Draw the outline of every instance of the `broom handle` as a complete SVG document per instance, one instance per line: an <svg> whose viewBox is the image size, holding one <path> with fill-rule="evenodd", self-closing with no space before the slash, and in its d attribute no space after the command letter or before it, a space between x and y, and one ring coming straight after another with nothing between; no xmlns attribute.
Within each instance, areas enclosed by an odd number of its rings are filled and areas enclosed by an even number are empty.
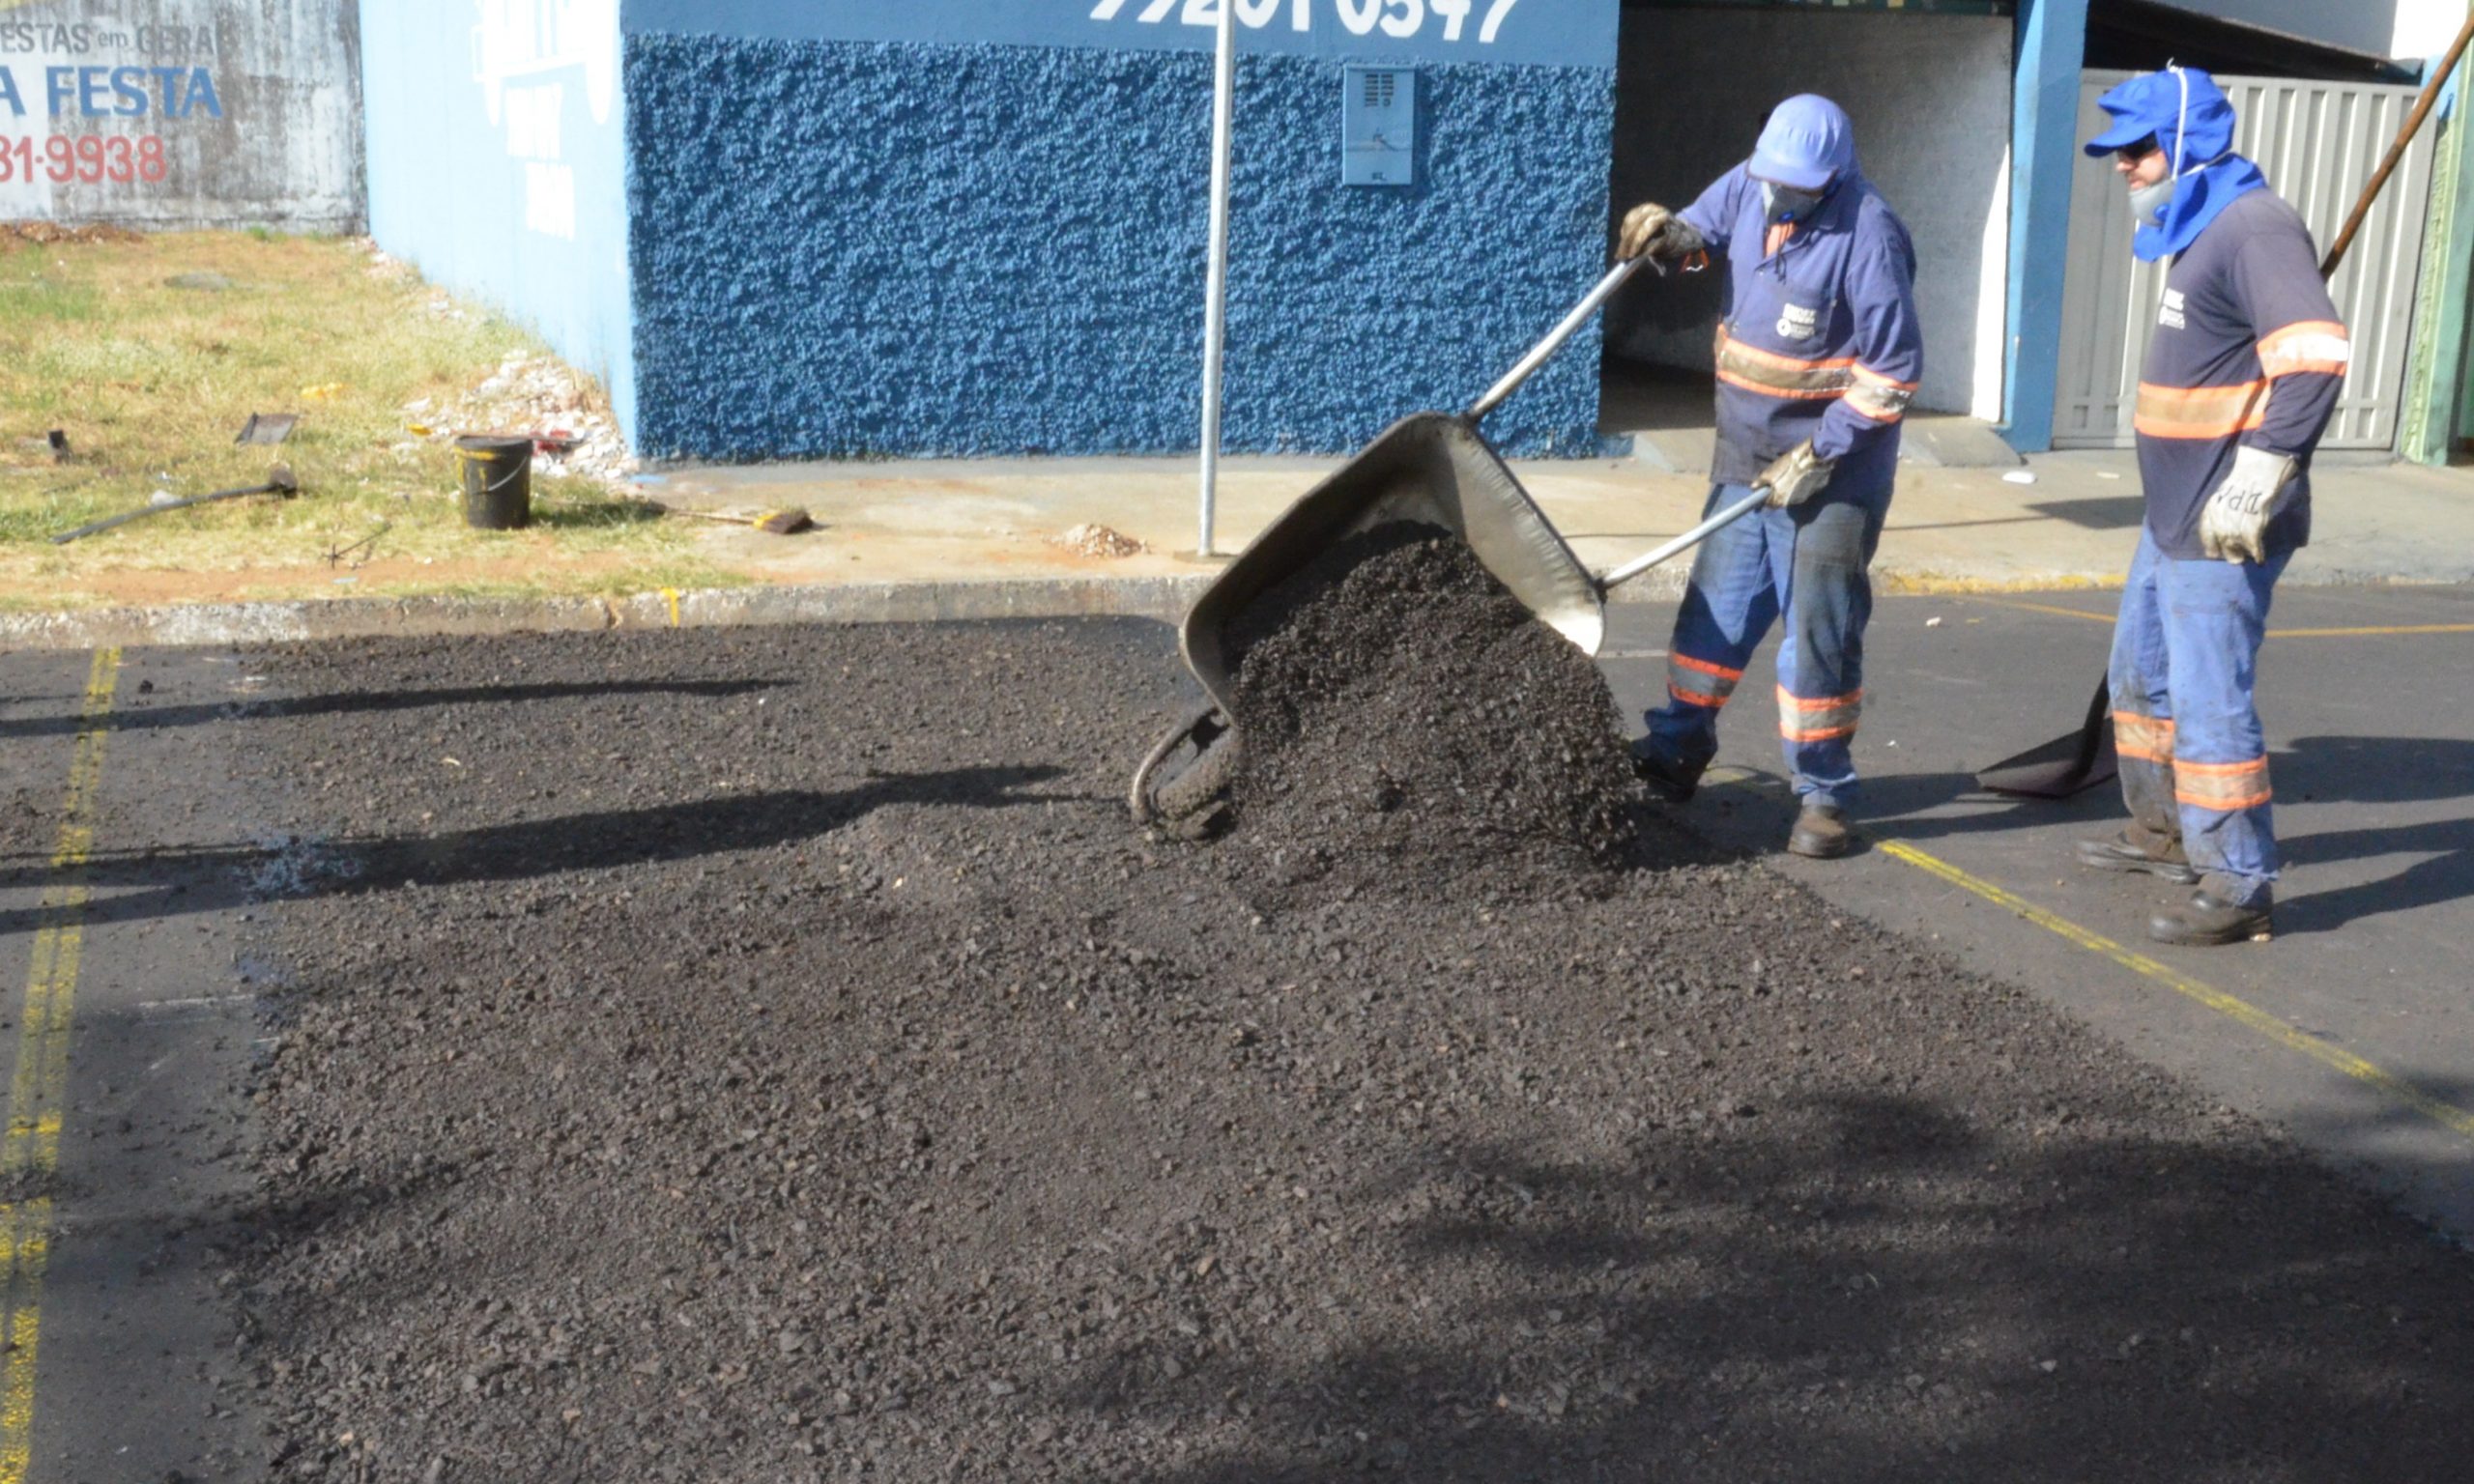
<svg viewBox="0 0 2474 1484"><path fill-rule="evenodd" d="M2319 269L2323 277L2333 276L2385 185L2402 157L2435 101L2438 94L2474 39L2474 14L2470 14L2441 63L2425 85L2413 108L2377 169L2373 173Z"/></svg>

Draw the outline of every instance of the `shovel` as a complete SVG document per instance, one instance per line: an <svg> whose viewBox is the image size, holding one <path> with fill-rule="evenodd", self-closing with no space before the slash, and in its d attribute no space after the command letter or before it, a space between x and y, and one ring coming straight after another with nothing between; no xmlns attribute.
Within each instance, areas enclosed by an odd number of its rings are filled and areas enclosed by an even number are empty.
<svg viewBox="0 0 2474 1484"><path fill-rule="evenodd" d="M1137 768L1129 798L1136 818L1148 826L1212 814L1235 765L1235 656L1230 639L1253 605L1338 542L1371 528L1402 521L1438 527L1466 542L1482 563L1530 613L1594 657L1604 641L1606 597L1614 588L1690 549L1768 501L1768 490L1759 488L1674 539L1600 576L1590 573L1481 433L1480 424L1568 342L1649 259L1618 263L1539 344L1460 416L1425 411L1397 421L1255 537L1197 600L1180 627L1180 650L1207 696L1165 735Z"/></svg>
<svg viewBox="0 0 2474 1484"><path fill-rule="evenodd" d="M272 470L266 482L255 486L220 491L146 506L101 520L52 536L52 544L64 544L144 518L206 503L265 494L276 494L288 499L297 494L299 486L288 466L278 465Z"/></svg>

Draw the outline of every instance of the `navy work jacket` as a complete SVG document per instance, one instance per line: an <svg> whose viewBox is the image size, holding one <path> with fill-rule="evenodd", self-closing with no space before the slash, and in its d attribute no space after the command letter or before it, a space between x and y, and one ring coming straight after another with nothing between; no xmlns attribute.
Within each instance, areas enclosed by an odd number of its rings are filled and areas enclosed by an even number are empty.
<svg viewBox="0 0 2474 1484"><path fill-rule="evenodd" d="M1922 343L1914 301L1914 252L1907 230L1870 183L1852 170L1803 221L1779 229L1766 220L1761 185L1740 164L1718 179L1682 215L1728 264L1729 279L1716 347L1716 452L1712 474L1719 483L1750 484L1771 461L1810 438L1819 456L1839 461L1824 499L1885 499L1894 479L1900 423L1923 374Z"/></svg>

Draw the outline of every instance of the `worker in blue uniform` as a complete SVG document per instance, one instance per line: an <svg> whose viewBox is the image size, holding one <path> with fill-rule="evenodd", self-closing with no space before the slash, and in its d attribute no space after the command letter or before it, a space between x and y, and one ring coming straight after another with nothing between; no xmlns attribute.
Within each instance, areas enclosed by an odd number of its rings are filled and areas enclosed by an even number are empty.
<svg viewBox="0 0 2474 1484"><path fill-rule="evenodd" d="M1700 548L1671 642L1666 701L1646 714L1647 733L1634 747L1635 770L1672 802L1687 800L1717 750L1717 721L1772 621L1785 620L1776 665L1782 747L1800 807L1787 848L1814 859L1843 856L1854 842L1845 816L1856 781L1851 749L1863 700L1862 643L1873 602L1868 572L1891 500L1902 420L1922 376L1922 347L1913 295L1914 254L1907 230L1859 169L1849 116L1833 101L1803 94L1773 109L1748 160L1729 170L1680 214L1654 203L1633 208L1623 221L1618 252L1696 269L1713 252L1727 261L1727 296L1715 346L1716 437L1712 512L1766 486L1768 504L1712 536Z"/></svg>
<svg viewBox="0 0 2474 1484"><path fill-rule="evenodd" d="M2169 943L2218 945L2269 937L2278 867L2268 759L2253 687L2274 585L2309 533L2309 462L2335 408L2349 361L2349 338L2323 282L2306 224L2251 161L2233 152L2235 110L2207 72L2177 68L2128 79L2098 100L2114 122L2085 147L2090 157L2110 156L2132 194L2136 257L2172 262L2142 369L2134 420L2146 513L2117 620L2110 679L2120 776L2132 821L2116 838L2080 842L2079 860L2099 870L2145 872L2199 888L2189 900L2151 919L2150 936Z"/></svg>

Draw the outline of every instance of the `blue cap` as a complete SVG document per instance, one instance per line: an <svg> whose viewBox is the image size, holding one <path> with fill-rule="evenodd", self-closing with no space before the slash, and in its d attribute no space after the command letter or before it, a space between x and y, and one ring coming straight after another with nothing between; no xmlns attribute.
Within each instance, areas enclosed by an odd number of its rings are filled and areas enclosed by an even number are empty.
<svg viewBox="0 0 2474 1484"><path fill-rule="evenodd" d="M1819 190L1856 163L1852 121L1840 106L1822 96L1807 94L1787 99L1772 111L1747 166L1752 177L1803 190Z"/></svg>
<svg viewBox="0 0 2474 1484"><path fill-rule="evenodd" d="M2208 71L2186 68L2178 77L2173 70L2137 75L2109 90L2097 100L2114 122L2084 146L2086 155L2096 158L2152 136L2169 155L2175 150L2177 134L2185 129L2183 84L2188 84L2187 136L2182 139L2181 157L2186 168L2213 159L2231 148L2236 116L2229 100Z"/></svg>

